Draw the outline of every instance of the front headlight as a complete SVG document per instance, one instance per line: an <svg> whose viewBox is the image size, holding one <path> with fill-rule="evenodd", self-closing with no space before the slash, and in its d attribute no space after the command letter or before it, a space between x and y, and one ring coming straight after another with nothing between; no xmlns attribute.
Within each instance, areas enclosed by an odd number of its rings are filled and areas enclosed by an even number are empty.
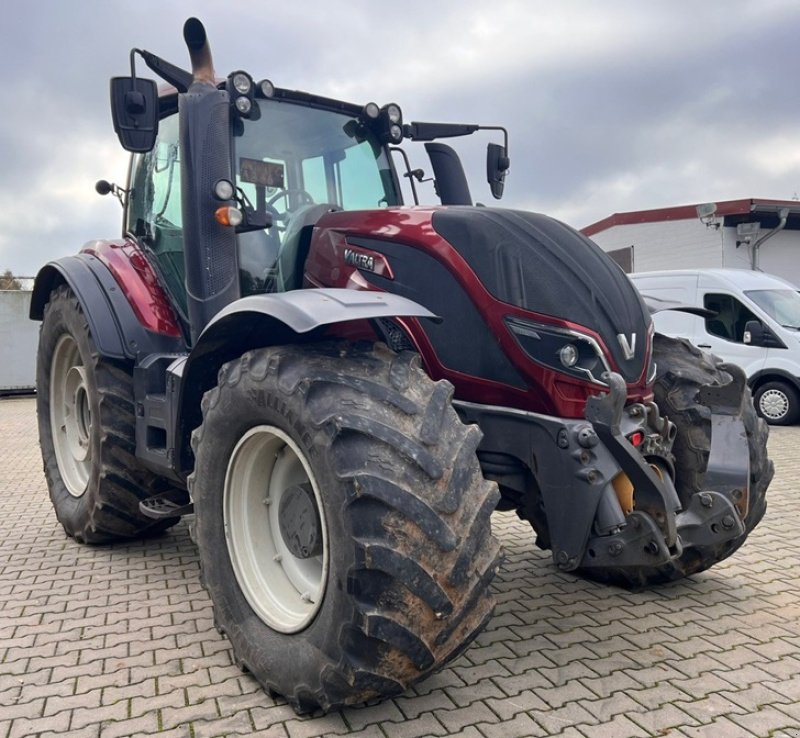
<svg viewBox="0 0 800 738"><path fill-rule="evenodd" d="M564 374L603 386L608 386L600 377L610 368L596 340L590 336L575 331L537 323L507 315L505 322L527 356L537 363Z"/></svg>

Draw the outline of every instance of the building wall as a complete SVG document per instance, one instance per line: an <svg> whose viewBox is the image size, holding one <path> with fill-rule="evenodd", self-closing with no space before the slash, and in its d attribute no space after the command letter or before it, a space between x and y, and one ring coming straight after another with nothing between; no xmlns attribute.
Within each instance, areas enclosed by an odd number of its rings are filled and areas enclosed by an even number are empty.
<svg viewBox="0 0 800 738"><path fill-rule="evenodd" d="M28 390L35 388L35 370L39 323L30 320L28 316L32 292L25 290L2 290L0 294L0 342L4 355L3 359L0 363L0 393L11 391Z"/></svg>
<svg viewBox="0 0 800 738"><path fill-rule="evenodd" d="M711 268L721 266L723 246L722 232L711 228L707 228L696 219L614 226L591 237L605 252L633 246L633 267L636 272L643 271L673 269L685 267Z"/></svg>
<svg viewBox="0 0 800 738"><path fill-rule="evenodd" d="M737 235L734 227L708 227L696 219L689 219L614 226L591 237L605 252L633 246L633 272L687 268L751 268L751 251L746 245L736 246ZM777 275L800 286L800 231L781 231L765 242L759 251L759 266L762 271Z"/></svg>

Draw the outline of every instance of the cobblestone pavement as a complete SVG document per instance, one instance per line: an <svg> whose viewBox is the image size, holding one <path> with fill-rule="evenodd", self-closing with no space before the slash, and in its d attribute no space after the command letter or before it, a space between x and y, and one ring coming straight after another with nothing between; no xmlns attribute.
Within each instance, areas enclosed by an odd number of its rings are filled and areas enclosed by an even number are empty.
<svg viewBox="0 0 800 738"><path fill-rule="evenodd" d="M633 736L709 737L773 736L800 737L800 575L798 491L800 428L773 429L769 445L777 470L766 518L740 551L723 564L690 580L639 594L593 584L556 571L545 554L536 549L529 529L507 513L493 519L508 556L497 583L498 609L488 629L453 665L399 698L377 705L309 719L298 718L288 706L271 698L233 664L227 642L212 627L211 605L199 582L197 556L184 522L155 542L85 548L66 538L51 509L41 469L32 398L0 400L0 738L28 736L112 737L152 735L187 738L251 734L282 738L346 735L362 738L412 738L416 736L614 738Z"/></svg>

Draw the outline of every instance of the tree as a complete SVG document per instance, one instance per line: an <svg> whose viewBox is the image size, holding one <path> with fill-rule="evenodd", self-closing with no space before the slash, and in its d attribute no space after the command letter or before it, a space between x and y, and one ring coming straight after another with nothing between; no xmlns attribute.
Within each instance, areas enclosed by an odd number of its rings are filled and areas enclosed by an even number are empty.
<svg viewBox="0 0 800 738"><path fill-rule="evenodd" d="M21 290L22 286L21 282L13 276L12 271L7 268L1 277L0 275L0 290Z"/></svg>

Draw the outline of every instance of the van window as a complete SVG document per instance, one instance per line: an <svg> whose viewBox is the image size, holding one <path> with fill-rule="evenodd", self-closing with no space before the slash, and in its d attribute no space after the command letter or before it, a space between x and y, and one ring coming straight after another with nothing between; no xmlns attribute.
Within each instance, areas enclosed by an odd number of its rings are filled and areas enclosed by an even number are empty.
<svg viewBox="0 0 800 738"><path fill-rule="evenodd" d="M705 325L708 333L733 342L742 343L746 322L753 320L758 320L757 316L735 297L726 294L706 293L704 297L704 307L714 312L716 316L705 319Z"/></svg>
<svg viewBox="0 0 800 738"><path fill-rule="evenodd" d="M772 318L785 328L800 329L800 292L788 289L770 289L749 291L744 293Z"/></svg>

